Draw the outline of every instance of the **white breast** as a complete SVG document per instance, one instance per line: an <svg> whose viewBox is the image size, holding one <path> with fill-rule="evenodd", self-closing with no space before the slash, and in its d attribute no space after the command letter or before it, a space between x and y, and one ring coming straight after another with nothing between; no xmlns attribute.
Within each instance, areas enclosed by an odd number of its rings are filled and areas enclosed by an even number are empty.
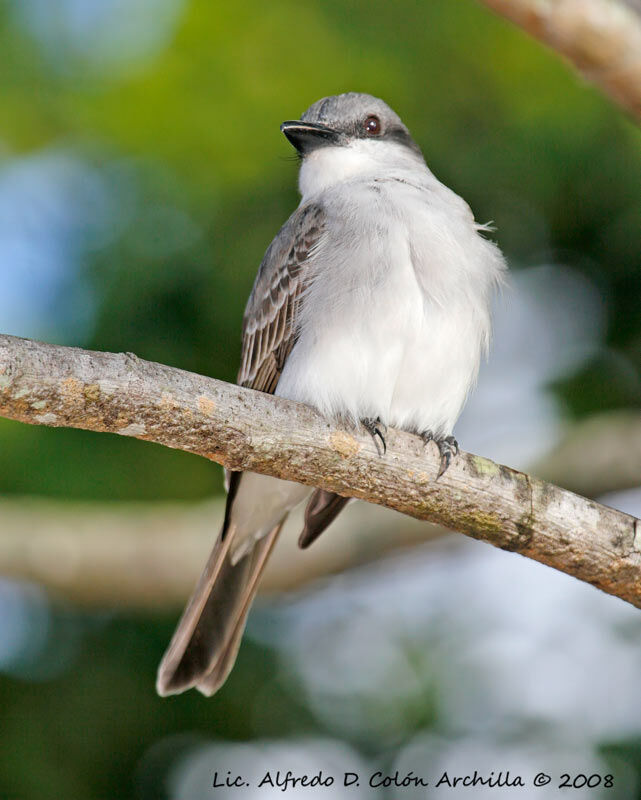
<svg viewBox="0 0 641 800"><path fill-rule="evenodd" d="M309 260L314 277L304 299L300 320L299 338L288 359L277 389L277 394L314 405L326 416L348 416L355 421L368 417L379 417L387 425L422 432L450 434L477 373L480 357L489 335L489 292L504 265L498 249L479 235L467 206L426 171L430 181L387 179L354 179L327 190L320 196L328 216L325 236Z"/></svg>

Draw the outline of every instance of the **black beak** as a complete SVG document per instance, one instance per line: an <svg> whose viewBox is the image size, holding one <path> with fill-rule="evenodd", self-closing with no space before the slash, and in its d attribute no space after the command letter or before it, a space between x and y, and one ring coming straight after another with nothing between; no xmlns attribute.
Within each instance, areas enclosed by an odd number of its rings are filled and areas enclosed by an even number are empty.
<svg viewBox="0 0 641 800"><path fill-rule="evenodd" d="M315 123L296 121L286 121L281 124L280 129L285 135L301 156L303 156L320 147L335 145L340 143L340 134L328 127Z"/></svg>

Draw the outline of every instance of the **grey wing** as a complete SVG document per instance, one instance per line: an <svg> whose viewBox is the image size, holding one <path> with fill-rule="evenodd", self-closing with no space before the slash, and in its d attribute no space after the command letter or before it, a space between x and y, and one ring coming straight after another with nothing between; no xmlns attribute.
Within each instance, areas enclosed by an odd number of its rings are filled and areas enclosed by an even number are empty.
<svg viewBox="0 0 641 800"><path fill-rule="evenodd" d="M331 523L347 504L351 502L352 498L344 497L322 489L315 489L307 505L304 520L304 527L299 537L298 542L300 548L305 549L310 546Z"/></svg>
<svg viewBox="0 0 641 800"><path fill-rule="evenodd" d="M247 305L243 321L243 341L241 362L237 382L241 385L269 393L274 393L286 360L296 340L296 320L303 290L310 276L305 264L313 249L318 245L325 228L325 216L321 206L314 204L309 204L298 209L283 227L268 249L262 262Z"/></svg>
<svg viewBox="0 0 641 800"><path fill-rule="evenodd" d="M265 536L257 540L245 557L235 562L230 556L233 533L229 536L232 508L242 477L241 473L231 473L223 527L199 582L185 610L159 667L157 689L161 695L176 693L194 686L207 695L214 693L223 683L235 660L248 611L258 586L261 574L282 525L283 519ZM240 384L273 394L286 359L294 344L296 336L296 317L308 276L306 262L311 251L317 245L324 230L323 210L317 205L307 205L297 210L275 238L262 261L246 310L243 323L243 354L238 379Z"/></svg>
<svg viewBox="0 0 641 800"><path fill-rule="evenodd" d="M303 290L309 278L304 266L312 249L317 246L325 226L324 213L320 206L313 204L300 208L283 227L268 250L259 270L246 310L243 323L243 350L238 379L239 384L270 393L274 392L288 356L296 340L296 320ZM350 500L317 488L309 501L305 516L305 527L299 539L300 548L306 548L318 537Z"/></svg>

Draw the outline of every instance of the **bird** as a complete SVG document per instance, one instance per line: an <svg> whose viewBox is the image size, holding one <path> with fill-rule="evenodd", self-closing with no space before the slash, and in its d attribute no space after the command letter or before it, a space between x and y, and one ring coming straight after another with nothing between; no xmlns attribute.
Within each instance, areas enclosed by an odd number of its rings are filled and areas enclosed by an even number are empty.
<svg viewBox="0 0 641 800"><path fill-rule="evenodd" d="M387 425L413 433L439 447L439 478L459 451L452 431L490 344L492 298L507 268L499 247L486 236L491 226L477 223L468 204L434 176L404 122L384 101L369 94L349 92L320 99L295 120L283 122L280 128L298 155L300 203L269 246L260 265L243 317L241 362L237 381L240 385L311 405L328 418L363 427L371 434L380 456L385 458ZM222 686L234 665L247 617L261 575L288 513L307 499L301 548L311 545L348 503L350 498L265 475L230 472L223 525L207 563L160 664L156 689L162 697L195 688L209 697Z"/></svg>

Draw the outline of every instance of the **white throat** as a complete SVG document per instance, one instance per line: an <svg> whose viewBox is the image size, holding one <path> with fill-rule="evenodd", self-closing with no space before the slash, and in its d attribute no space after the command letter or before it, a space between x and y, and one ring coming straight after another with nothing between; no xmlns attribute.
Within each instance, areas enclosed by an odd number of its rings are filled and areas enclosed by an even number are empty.
<svg viewBox="0 0 641 800"><path fill-rule="evenodd" d="M304 203L312 196L348 179L373 175L380 176L398 171L427 169L423 159L403 145L394 142L365 140L358 139L346 146L332 146L319 148L305 157L301 166L299 176L299 189Z"/></svg>

